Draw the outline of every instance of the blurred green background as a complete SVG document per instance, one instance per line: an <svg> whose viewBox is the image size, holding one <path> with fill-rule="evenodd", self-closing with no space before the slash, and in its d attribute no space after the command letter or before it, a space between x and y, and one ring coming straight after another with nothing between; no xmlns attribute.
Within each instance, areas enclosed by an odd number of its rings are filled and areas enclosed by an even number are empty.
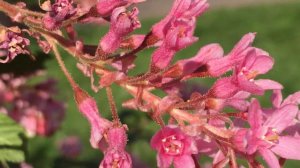
<svg viewBox="0 0 300 168"><path fill-rule="evenodd" d="M270 78L282 83L285 87L283 91L285 96L294 92L300 89L300 2L280 4L271 4L234 8L220 8L209 11L198 19L196 32L196 36L200 37L199 42L177 54L175 59L187 58L195 55L200 47L209 43L220 43L226 52L230 51L235 44L245 33L252 32L257 32L257 36L254 45L267 51L275 58L275 67L263 78ZM37 168L85 168L98 167L102 157L101 152L91 148L89 142L90 129L87 122L78 111L73 99L73 93L66 79L63 75L52 55L45 55L40 52L34 46L34 54L44 63L44 67L48 70L48 75L58 80L59 99L67 104L67 109L66 118L61 129L53 136L49 138L36 137L28 141L28 162ZM114 95L122 122L129 126L129 141L128 149L132 154L151 167L156 167L155 156L155 152L150 149L149 144L151 136L155 133L158 128L145 114L140 112L122 109L120 103L132 97L114 85ZM90 92L97 100L99 108L102 114L110 118L105 92L101 91L96 94L91 92L89 79L83 76L76 67L75 61L71 55L61 52L66 65L71 72L75 79L82 87ZM68 159L63 157L58 153L57 146L57 142L63 138L71 135L75 135L79 136L83 144L83 150L81 155L76 159ZM78 26L77 28L82 39L87 43L96 44L101 36L106 32L107 27L92 25L90 26ZM132 73L146 72L152 49L148 49L139 54L136 62L137 70ZM159 20L159 18L148 18L142 20L142 29L135 31L138 33L147 33L153 23ZM38 67L42 65L36 62L25 61L18 57L15 61L10 64L10 67L20 67L19 63L23 61L22 67ZM300 161L288 161L285 167L300 167ZM208 83L203 79L192 81L201 84ZM262 101L267 105L269 94ZM1 72L8 71L1 64Z"/></svg>

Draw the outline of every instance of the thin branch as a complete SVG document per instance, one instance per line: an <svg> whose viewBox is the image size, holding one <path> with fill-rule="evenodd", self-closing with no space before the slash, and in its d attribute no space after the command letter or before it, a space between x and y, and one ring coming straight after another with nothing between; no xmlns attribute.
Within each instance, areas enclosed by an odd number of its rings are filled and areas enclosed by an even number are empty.
<svg viewBox="0 0 300 168"><path fill-rule="evenodd" d="M52 44L51 42L52 46L55 57L56 58L61 69L65 75L69 82L72 87L73 88L74 88L78 87L77 83L76 83L67 69L64 63L58 50L56 44L52 42Z"/></svg>

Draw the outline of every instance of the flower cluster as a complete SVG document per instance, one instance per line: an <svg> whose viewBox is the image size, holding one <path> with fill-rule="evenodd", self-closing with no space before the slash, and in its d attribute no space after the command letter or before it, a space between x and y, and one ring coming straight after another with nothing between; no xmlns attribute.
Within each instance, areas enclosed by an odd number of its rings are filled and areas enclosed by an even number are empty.
<svg viewBox="0 0 300 168"><path fill-rule="evenodd" d="M0 101L1 113L5 113L22 125L25 129L28 136L40 135L43 136L49 136L53 134L57 130L58 130L64 118L65 109L64 104L54 99L54 95L57 93L55 87L56 81L52 79L47 80L32 86L25 83L30 79L30 76L22 76L16 77L11 74L5 73L0 75L0 91L1 99Z"/></svg>
<svg viewBox="0 0 300 168"><path fill-rule="evenodd" d="M0 54L1 60L0 58L0 63L6 63L12 61L17 55L22 54L29 54L29 52L27 48L30 44L30 41L27 39L21 36L21 30L17 27L12 27L6 29L0 28Z"/></svg>
<svg viewBox="0 0 300 168"><path fill-rule="evenodd" d="M173 57L180 51L196 42L199 38L194 35L197 18L207 10L209 6L207 0L176 0L165 18L153 25L147 34L134 34L135 30L142 27L138 17L139 10L135 5L143 0L93 0L85 1L57 0L52 4L48 0L41 6L47 13L32 12L25 7L20 8L0 0L0 8L12 18L20 17L19 22L23 22L28 28L21 30L38 40L40 46L46 52L52 51L73 90L76 103L80 112L90 125L90 143L93 148L101 150L104 154L104 158L100 164L100 168L131 168L134 161L126 150L126 146L128 139L126 132L130 130L119 118L111 87L114 83L132 95L132 99L123 102L122 107L141 111L150 116L161 128L151 139L150 145L157 153L157 165L161 168L167 168L173 166L177 168L187 167L192 168L200 167L199 159L202 154L212 158L212 167L224 167L228 165L233 168L239 167L237 160L242 159L246 161L250 167L264 167L257 157L262 157L271 168L281 168L286 159L300 160L300 114L299 110L300 98L300 92L296 92L283 100L282 93L283 86L274 80L257 78L273 69L274 61L270 54L262 49L253 46L256 33L245 34L237 43L229 53L224 53L223 49L220 44L215 43L206 45L200 48L197 54L189 58L172 63ZM25 79L13 78L5 74L1 79L1 104L13 103L13 108L3 110L27 128L28 132L46 135L50 134L57 129L63 117L63 106L51 98L53 81L49 81L30 88L23 89ZM106 90L109 105L112 115L112 120L103 117L94 98L85 91L75 82L65 66L57 46L61 47L78 61L77 66L86 77L90 78L91 88L96 92L102 89ZM0 62L10 62L17 54L29 53L26 47L30 42L19 33L6 28L5 34L1 36L0 49L7 57ZM95 45L87 44L78 39L77 32L74 26L79 23L88 23L94 23L109 24L109 30ZM135 68L135 59L142 56L140 52L148 48L154 48L148 69L145 73L137 75L129 75L129 71ZM201 78L216 78L211 87L198 92L196 88L190 95L182 90L190 79ZM271 100L272 107L262 107L256 96L263 96L266 92L272 93ZM79 150L69 150L69 143L76 145L77 140L71 139L61 145L62 151L68 155L77 155ZM152 90L161 90L166 93L164 97L160 97L154 94ZM10 8L5 12L5 6ZM42 36L46 41L41 40Z"/></svg>

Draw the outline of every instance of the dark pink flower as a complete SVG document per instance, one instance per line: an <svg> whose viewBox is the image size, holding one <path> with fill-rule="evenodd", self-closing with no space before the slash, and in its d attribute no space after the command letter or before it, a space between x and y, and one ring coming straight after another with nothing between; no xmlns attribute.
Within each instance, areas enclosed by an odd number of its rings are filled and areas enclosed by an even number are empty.
<svg viewBox="0 0 300 168"><path fill-rule="evenodd" d="M61 24L63 21L70 18L76 14L76 8L73 7L73 0L55 0L55 3L51 6L51 10L45 15L43 19L43 23L45 28L51 30L57 29Z"/></svg>
<svg viewBox="0 0 300 168"><path fill-rule="evenodd" d="M106 152L104 157L99 167L100 168L131 168L132 166L132 161L130 155L124 150L118 150L114 148L113 148L111 149L110 149Z"/></svg>
<svg viewBox="0 0 300 168"><path fill-rule="evenodd" d="M192 154L197 154L198 150L195 142L193 138L188 135L184 134L180 129L179 127L172 125L170 125L163 128L152 137L151 142L151 147L156 150L157 150L158 154L157 157L158 167L163 168L167 168L171 166L172 162L174 163L174 167L176 168L187 167L195 167L195 164L192 157Z"/></svg>
<svg viewBox="0 0 300 168"><path fill-rule="evenodd" d="M0 35L0 63L6 63L12 61L17 55L22 54L30 54L27 47L30 45L30 41L27 39L21 36L21 30L17 28L10 28L12 29L3 30L6 31L1 33L4 33Z"/></svg>
<svg viewBox="0 0 300 168"><path fill-rule="evenodd" d="M137 16L139 12L137 8L133 8L131 12L127 11L125 7L121 7L114 9L114 10L111 16L111 22L109 32L101 39L100 44L100 45L102 49L105 53L112 53L119 48L123 38L124 37L133 31L138 28L140 28L141 25L137 17Z"/></svg>

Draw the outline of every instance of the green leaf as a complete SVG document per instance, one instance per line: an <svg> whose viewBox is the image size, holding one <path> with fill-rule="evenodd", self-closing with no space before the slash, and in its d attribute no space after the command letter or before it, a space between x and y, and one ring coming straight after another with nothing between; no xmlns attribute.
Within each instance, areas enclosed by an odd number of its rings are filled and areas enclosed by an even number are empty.
<svg viewBox="0 0 300 168"><path fill-rule="evenodd" d="M0 160L2 161L6 161L15 163L19 163L24 161L25 159L24 152L20 150L16 149L0 149Z"/></svg>
<svg viewBox="0 0 300 168"><path fill-rule="evenodd" d="M0 113L0 161L18 163L24 161L25 158L24 153L21 149L23 142L22 143L22 138L20 136L23 132L23 128L19 125L13 120L11 118L4 114Z"/></svg>

